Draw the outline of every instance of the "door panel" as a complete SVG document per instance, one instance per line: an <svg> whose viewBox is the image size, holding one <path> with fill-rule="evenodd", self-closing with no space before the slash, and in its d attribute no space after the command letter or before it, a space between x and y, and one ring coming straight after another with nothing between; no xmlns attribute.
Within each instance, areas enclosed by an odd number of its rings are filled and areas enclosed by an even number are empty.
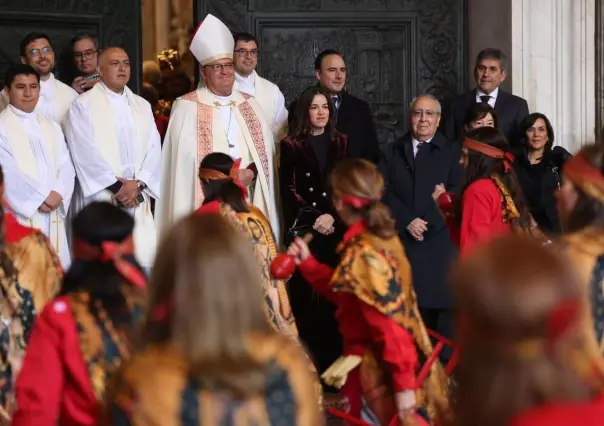
<svg viewBox="0 0 604 426"><path fill-rule="evenodd" d="M197 0L196 16L198 22L209 12L221 19L232 31L249 31L260 41L258 73L277 84L284 94L289 104L303 88L316 83L314 61L317 54L324 49L333 48L342 52L348 69L347 88L351 93L369 102L377 125L379 139L383 143L393 140L408 130L407 114L410 101L419 94L430 93L441 99L446 99L465 89L466 75L465 42L466 0Z"/></svg>

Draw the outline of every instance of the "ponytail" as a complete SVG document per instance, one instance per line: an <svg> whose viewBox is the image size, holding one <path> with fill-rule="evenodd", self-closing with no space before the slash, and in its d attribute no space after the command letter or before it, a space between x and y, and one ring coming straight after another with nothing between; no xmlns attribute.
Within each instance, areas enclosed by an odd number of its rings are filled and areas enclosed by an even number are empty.
<svg viewBox="0 0 604 426"><path fill-rule="evenodd" d="M5 225L4 218L4 206L0 202L0 267L3 271L4 277L17 277L17 272L15 267L7 252L6 239Z"/></svg>
<svg viewBox="0 0 604 426"><path fill-rule="evenodd" d="M397 235L397 232L395 226L395 221L392 216L390 209L386 205L379 201L378 201L371 204L360 212L365 222L367 230L378 237L384 239L389 239Z"/></svg>

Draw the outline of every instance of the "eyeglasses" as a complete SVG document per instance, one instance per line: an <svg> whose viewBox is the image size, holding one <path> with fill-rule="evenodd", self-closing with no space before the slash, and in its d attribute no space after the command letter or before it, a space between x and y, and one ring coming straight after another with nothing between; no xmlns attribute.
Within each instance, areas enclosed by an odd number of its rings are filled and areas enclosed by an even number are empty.
<svg viewBox="0 0 604 426"><path fill-rule="evenodd" d="M411 113L414 118L419 118L423 115L427 117L428 118L433 118L441 114L439 113L441 112L437 112L430 110L413 110Z"/></svg>
<svg viewBox="0 0 604 426"><path fill-rule="evenodd" d="M90 49L83 52L74 52L74 58L77 60L90 59L99 51L97 50Z"/></svg>
<svg viewBox="0 0 604 426"><path fill-rule="evenodd" d="M258 53L258 49L254 49L248 50L241 48L239 49L237 49L233 52L237 53L240 57L244 57L249 55L251 58L257 57Z"/></svg>
<svg viewBox="0 0 604 426"><path fill-rule="evenodd" d="M53 52L53 51L52 47L48 46L45 47L41 49L36 49L38 48L33 49L29 52L31 56L36 57L40 55L47 55Z"/></svg>
<svg viewBox="0 0 604 426"><path fill-rule="evenodd" d="M209 68L218 73L219 72L226 71L224 72L229 72L233 70L234 64L232 63L229 63L225 64L215 64L203 66L206 68Z"/></svg>

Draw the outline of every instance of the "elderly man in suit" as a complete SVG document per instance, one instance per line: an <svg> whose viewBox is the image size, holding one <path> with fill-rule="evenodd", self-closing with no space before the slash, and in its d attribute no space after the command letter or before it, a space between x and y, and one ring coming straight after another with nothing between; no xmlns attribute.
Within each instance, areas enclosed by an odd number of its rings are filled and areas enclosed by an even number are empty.
<svg viewBox="0 0 604 426"><path fill-rule="evenodd" d="M347 136L347 156L352 157L363 158L377 164L380 156L379 145L375 128L369 104L344 90L346 82L347 70L343 56L337 50L327 49L318 54L315 61L315 74L319 85L330 93L336 119L336 127L338 132ZM296 101L289 106L289 129L295 128L293 121Z"/></svg>
<svg viewBox="0 0 604 426"><path fill-rule="evenodd" d="M441 130L450 140L456 140L460 138L463 127L464 116L473 103L487 103L496 110L499 127L512 147L516 147L519 142L520 125L529 113L528 105L525 99L503 91L499 87L506 77L507 57L500 49L486 48L477 55L474 73L477 88L466 93L459 95L453 99L446 112Z"/></svg>
<svg viewBox="0 0 604 426"><path fill-rule="evenodd" d="M410 106L410 117L411 131L394 142L383 147L380 168L385 180L385 187L383 201L390 207L397 223L398 233L412 267L413 281L421 314L427 327L446 337L452 338L452 318L453 300L447 284L447 276L451 263L457 258L457 249L451 240L445 222L432 197L432 193L436 185L443 184L452 194L460 191L463 169L460 163L461 155L461 145L449 141L437 131L441 115L441 107L439 101L431 95L422 95L413 100Z"/></svg>

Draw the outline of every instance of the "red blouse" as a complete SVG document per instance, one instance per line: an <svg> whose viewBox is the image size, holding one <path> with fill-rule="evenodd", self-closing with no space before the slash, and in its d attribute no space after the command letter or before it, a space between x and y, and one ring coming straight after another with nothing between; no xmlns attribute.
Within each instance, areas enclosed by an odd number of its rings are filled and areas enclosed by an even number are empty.
<svg viewBox="0 0 604 426"><path fill-rule="evenodd" d="M333 292L329 284L334 272L332 268L317 261L311 256L299 265L299 270L306 280L316 291L336 305L337 309L335 314L344 343L344 355L356 355L363 356L367 347L376 342L382 349L382 360L389 368L392 375L395 392L416 388L415 373L418 366L417 354L413 338L408 331L392 319L384 315L373 307L361 301L353 293L339 292ZM352 225L344 236L343 243L347 242L364 231L364 227L359 224Z"/></svg>
<svg viewBox="0 0 604 426"><path fill-rule="evenodd" d="M571 425L584 426L602 426L604 423L604 396L599 396L588 402L553 403L534 408L526 411L516 416L509 422L509 426L567 426Z"/></svg>
<svg viewBox="0 0 604 426"><path fill-rule="evenodd" d="M16 381L16 411L11 425L18 426L38 426L45 425L80 426L95 425L100 411L100 407L94 394L87 369L80 348L79 337L69 301L66 296L61 296L48 304L36 320L29 343L22 369Z"/></svg>
<svg viewBox="0 0 604 426"><path fill-rule="evenodd" d="M461 216L461 225L459 231L460 254L464 255L471 251L477 246L488 241L494 237L508 233L511 227L503 221L502 210L502 196L494 182L489 178L474 181L464 192L462 196L461 206L462 210ZM452 234L455 235L454 229Z"/></svg>

